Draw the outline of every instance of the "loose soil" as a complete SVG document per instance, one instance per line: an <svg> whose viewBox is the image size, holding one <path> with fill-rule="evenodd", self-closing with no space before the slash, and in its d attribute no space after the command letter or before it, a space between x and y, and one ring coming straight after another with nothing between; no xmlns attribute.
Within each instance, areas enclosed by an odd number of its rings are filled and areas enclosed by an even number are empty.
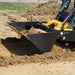
<svg viewBox="0 0 75 75"><path fill-rule="evenodd" d="M19 37L15 31L8 27L6 22L5 22L7 19L7 22L10 22L7 17L4 21L4 19L0 21L3 22L0 25L0 29L1 27L0 32L1 41L0 46L0 66L16 65L17 64L33 63L46 63L46 64L59 62L68 61L68 62L71 61L75 61L75 43L71 42L71 43L58 42L58 40L54 45L51 51L50 52L42 53L35 48L34 46L29 44L28 46L27 42L23 41L21 38L17 38ZM41 8L42 10L39 15L38 12L36 12L35 8L34 11L33 15L34 14L36 18L36 19L41 21L44 20L46 19L46 21L47 20L50 19L51 18L48 15L51 14L52 16L55 15L55 14L57 11L59 7L57 6L61 5L58 3L58 4L55 2L48 2L50 3L41 4L36 7L34 7L39 9ZM26 13L27 16L26 17L23 15L19 13L21 16L21 17L25 18L24 17L29 21L31 20L35 21L32 19L31 12L33 12L33 9L32 9L27 12ZM27 34L32 33L33 33L34 27L32 30L27 32ZM40 19L36 16L44 17L44 19L42 18ZM47 12L49 13L47 13L45 13L44 10ZM26 32L27 31L24 31L24 35ZM45 18L47 17L49 17L48 19L47 19ZM29 15L29 19L28 20L28 15ZM50 10L49 8L48 6L50 6ZM55 13L52 13L53 11ZM45 10L44 8L45 6ZM48 9L49 11L47 11ZM52 12L50 13L48 12ZM52 6L53 5L55 6ZM56 8L57 7L57 10ZM29 14L30 13L30 16ZM2 17L3 19L3 16Z"/></svg>
<svg viewBox="0 0 75 75"><path fill-rule="evenodd" d="M30 30L25 30L21 31L22 34L26 36L26 35L31 34L35 34L44 33L48 33L45 31L40 29L36 29L32 27Z"/></svg>

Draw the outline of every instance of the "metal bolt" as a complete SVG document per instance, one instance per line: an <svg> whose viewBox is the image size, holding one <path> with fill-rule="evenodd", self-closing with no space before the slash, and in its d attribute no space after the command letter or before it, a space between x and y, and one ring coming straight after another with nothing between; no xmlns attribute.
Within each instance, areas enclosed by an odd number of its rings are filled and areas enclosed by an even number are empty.
<svg viewBox="0 0 75 75"><path fill-rule="evenodd" d="M65 38L67 37L63 37L63 40L67 39Z"/></svg>
<svg viewBox="0 0 75 75"><path fill-rule="evenodd" d="M60 32L61 35L63 35L63 32Z"/></svg>

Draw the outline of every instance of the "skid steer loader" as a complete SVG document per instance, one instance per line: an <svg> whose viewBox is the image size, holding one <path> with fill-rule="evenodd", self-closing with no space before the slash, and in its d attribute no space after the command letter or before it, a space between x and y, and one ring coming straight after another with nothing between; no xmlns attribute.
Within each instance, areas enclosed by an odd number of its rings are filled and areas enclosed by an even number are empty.
<svg viewBox="0 0 75 75"><path fill-rule="evenodd" d="M36 21L38 22L23 22L9 23L9 25L15 27L16 29L15 31L19 34L20 34L24 41L25 39L25 41L30 43L32 44L36 47L42 52L47 52L51 50L53 46L57 39L61 41L67 42L70 41L75 42L75 2L74 0L74 5L71 11L67 11L68 8L71 3L71 0L63 0L60 8L58 12L53 18L51 21L41 22ZM38 28L42 30L46 31L46 33L33 34L29 34L25 36L20 32L23 30L29 30L33 27L37 29Z"/></svg>

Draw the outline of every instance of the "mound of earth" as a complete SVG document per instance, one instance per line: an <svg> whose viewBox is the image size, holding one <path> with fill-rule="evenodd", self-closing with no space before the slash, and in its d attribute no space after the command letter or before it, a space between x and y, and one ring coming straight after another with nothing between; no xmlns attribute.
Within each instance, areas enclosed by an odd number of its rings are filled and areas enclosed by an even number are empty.
<svg viewBox="0 0 75 75"><path fill-rule="evenodd" d="M26 13L29 15L33 15L31 14L36 15L50 15L48 14L53 15L58 11L58 10L60 7L60 3L59 3L56 1L48 1L50 2L40 4L36 6L36 7L32 9L27 11Z"/></svg>
<svg viewBox="0 0 75 75"><path fill-rule="evenodd" d="M42 20L46 21L49 20L56 14L59 9L61 4L56 1L48 1L50 2L40 4L33 8L29 10L23 15L21 16L27 18L27 20L29 20L32 21L30 20L35 21L44 21Z"/></svg>
<svg viewBox="0 0 75 75"><path fill-rule="evenodd" d="M50 1L46 3L42 3L38 5L32 9L31 9L26 12L26 16L27 14L30 15L42 15L40 16L45 15L55 15L58 11L60 9L61 3L60 3L56 1ZM74 3L72 1L69 7L69 9L70 11L73 7Z"/></svg>

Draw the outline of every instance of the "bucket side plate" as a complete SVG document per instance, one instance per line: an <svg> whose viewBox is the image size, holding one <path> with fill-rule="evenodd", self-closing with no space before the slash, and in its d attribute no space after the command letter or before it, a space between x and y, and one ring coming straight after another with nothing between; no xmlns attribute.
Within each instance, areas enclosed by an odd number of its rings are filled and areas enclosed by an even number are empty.
<svg viewBox="0 0 75 75"><path fill-rule="evenodd" d="M34 45L39 49L40 49L41 52L46 52L50 51L57 39L59 33L57 32L51 32L49 33L36 34L31 34L27 36Z"/></svg>

